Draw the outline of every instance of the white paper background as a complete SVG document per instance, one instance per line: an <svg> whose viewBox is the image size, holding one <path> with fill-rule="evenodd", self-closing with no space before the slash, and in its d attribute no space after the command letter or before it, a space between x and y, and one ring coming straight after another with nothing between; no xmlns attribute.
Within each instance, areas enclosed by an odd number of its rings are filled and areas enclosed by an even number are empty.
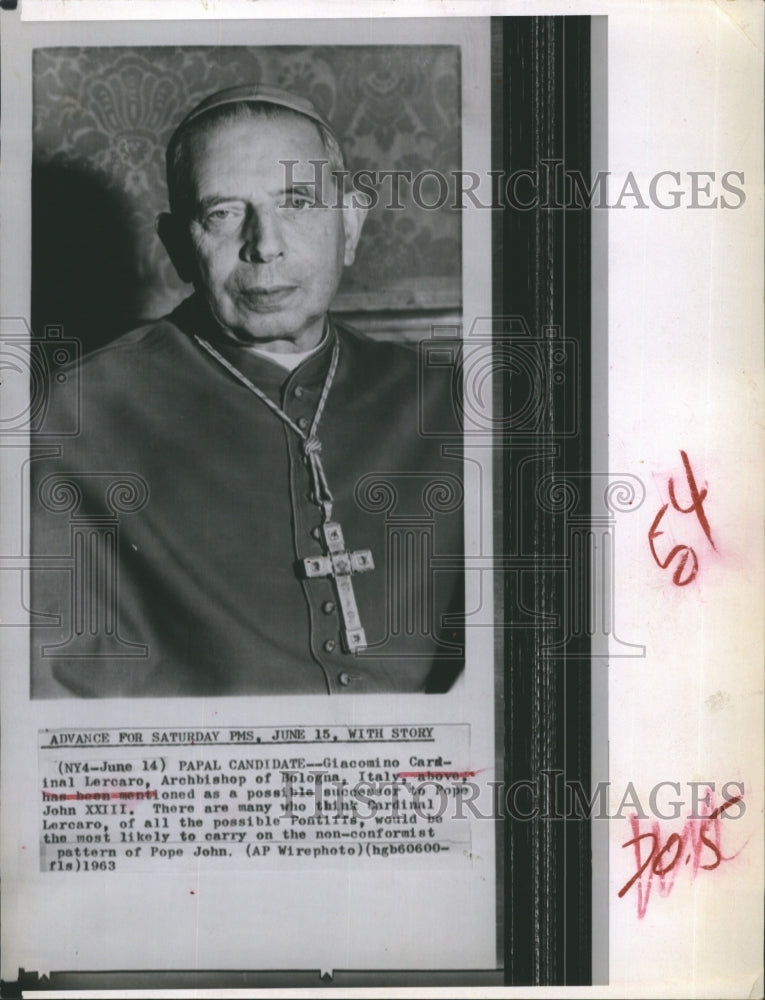
<svg viewBox="0 0 765 1000"><path fill-rule="evenodd" d="M761 107L762 17L755 5L696 3L634 6L609 20L609 159L615 178L631 170L640 182L661 170L717 172L735 170L745 173L746 204L738 209L617 210L609 212L609 419L611 468L639 474L647 489L643 508L618 520L618 613L621 636L647 645L646 660L611 661L610 680L611 787L621 791L629 780L642 795L661 780L680 782L688 803L688 781L745 782L745 817L724 824L723 851L729 855L750 839L738 858L691 880L681 872L670 898L660 899L654 889L644 920L636 920L634 894L617 901L614 894L634 871L632 852L619 846L631 836L626 820L611 823L611 983L653 983L657 989L715 996L757 996L762 967L762 453L762 126ZM687 451L700 487L709 487L705 508L718 552L698 544L700 571L692 585L676 587L650 556L646 532L667 497L667 478L674 475L681 504L688 496L679 450ZM691 517L669 516L663 551L685 542ZM660 821L667 834L683 825Z"/></svg>

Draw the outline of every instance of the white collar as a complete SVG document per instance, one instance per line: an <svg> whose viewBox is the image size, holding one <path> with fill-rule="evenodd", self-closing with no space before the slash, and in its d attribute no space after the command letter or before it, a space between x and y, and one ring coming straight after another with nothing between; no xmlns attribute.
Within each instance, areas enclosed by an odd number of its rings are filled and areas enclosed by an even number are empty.
<svg viewBox="0 0 765 1000"><path fill-rule="evenodd" d="M325 321L325 326L321 339L315 347L303 352L272 352L261 347L249 346L244 348L249 352L265 359L289 371L293 371L307 358L319 352L326 342L328 333L328 325Z"/></svg>

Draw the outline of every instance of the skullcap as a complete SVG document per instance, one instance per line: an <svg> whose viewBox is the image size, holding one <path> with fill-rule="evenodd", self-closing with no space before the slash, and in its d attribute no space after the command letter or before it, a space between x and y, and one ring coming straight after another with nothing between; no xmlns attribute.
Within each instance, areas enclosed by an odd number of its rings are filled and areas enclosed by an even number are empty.
<svg viewBox="0 0 765 1000"><path fill-rule="evenodd" d="M334 131L327 121L321 116L310 101L285 90L260 84L251 83L225 89L208 96L190 111L175 130L173 139L193 121L213 109L230 104L242 102L268 104L285 108L305 116L322 126L336 139Z"/></svg>

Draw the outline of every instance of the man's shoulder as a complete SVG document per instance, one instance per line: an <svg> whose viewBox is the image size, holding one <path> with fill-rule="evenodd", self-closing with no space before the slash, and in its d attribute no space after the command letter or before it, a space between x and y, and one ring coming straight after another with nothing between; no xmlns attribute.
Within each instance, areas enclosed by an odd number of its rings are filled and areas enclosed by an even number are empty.
<svg viewBox="0 0 765 1000"><path fill-rule="evenodd" d="M56 429L88 421L87 429L97 433L99 424L104 421L118 423L125 420L128 413L145 405L145 400L154 398L176 379L179 371L188 371L189 366L184 356L193 354L187 338L172 320L172 315L142 324L105 345L47 373L40 388L45 401L44 418L35 433L44 434L56 433Z"/></svg>
<svg viewBox="0 0 765 1000"><path fill-rule="evenodd" d="M383 339L378 339L360 331L344 322L334 322L342 346L344 346L352 361L368 366L381 365L385 368L392 368L407 372L417 368L420 348L419 342Z"/></svg>
<svg viewBox="0 0 765 1000"><path fill-rule="evenodd" d="M400 412L408 407L418 407L422 418L441 428L449 428L448 433L459 433L459 345L455 343L445 362L445 352L441 350L441 360L434 362L427 348L432 341L429 337L418 341L377 340L357 331L341 322L336 326L346 359L345 365L341 364L341 381L350 386L366 400L385 399Z"/></svg>
<svg viewBox="0 0 765 1000"><path fill-rule="evenodd" d="M122 365L129 362L132 357L138 359L171 347L176 343L181 343L186 339L174 321L172 313L159 319L147 322L130 330L101 347L88 353L78 363L82 370L94 370L111 368L115 364Z"/></svg>

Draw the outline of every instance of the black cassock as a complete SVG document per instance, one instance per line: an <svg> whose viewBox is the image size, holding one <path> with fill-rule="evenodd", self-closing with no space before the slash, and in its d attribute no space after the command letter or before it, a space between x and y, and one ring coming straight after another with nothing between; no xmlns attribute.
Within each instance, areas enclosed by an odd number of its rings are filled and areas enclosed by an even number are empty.
<svg viewBox="0 0 765 1000"><path fill-rule="evenodd" d="M463 667L464 603L462 447L455 347L432 351L424 364L410 347L370 340L331 321L322 347L289 373L271 361L222 339L193 296L166 319L132 332L53 377L41 432L33 438L31 468L31 656L33 697L435 692L447 691ZM304 429L311 426L337 338L338 366L318 429L323 467L334 498L332 520L342 526L343 544L332 567L301 439L193 339L201 335ZM367 648L348 649L347 595L349 582ZM375 569L367 571L364 550L370 550Z"/></svg>

